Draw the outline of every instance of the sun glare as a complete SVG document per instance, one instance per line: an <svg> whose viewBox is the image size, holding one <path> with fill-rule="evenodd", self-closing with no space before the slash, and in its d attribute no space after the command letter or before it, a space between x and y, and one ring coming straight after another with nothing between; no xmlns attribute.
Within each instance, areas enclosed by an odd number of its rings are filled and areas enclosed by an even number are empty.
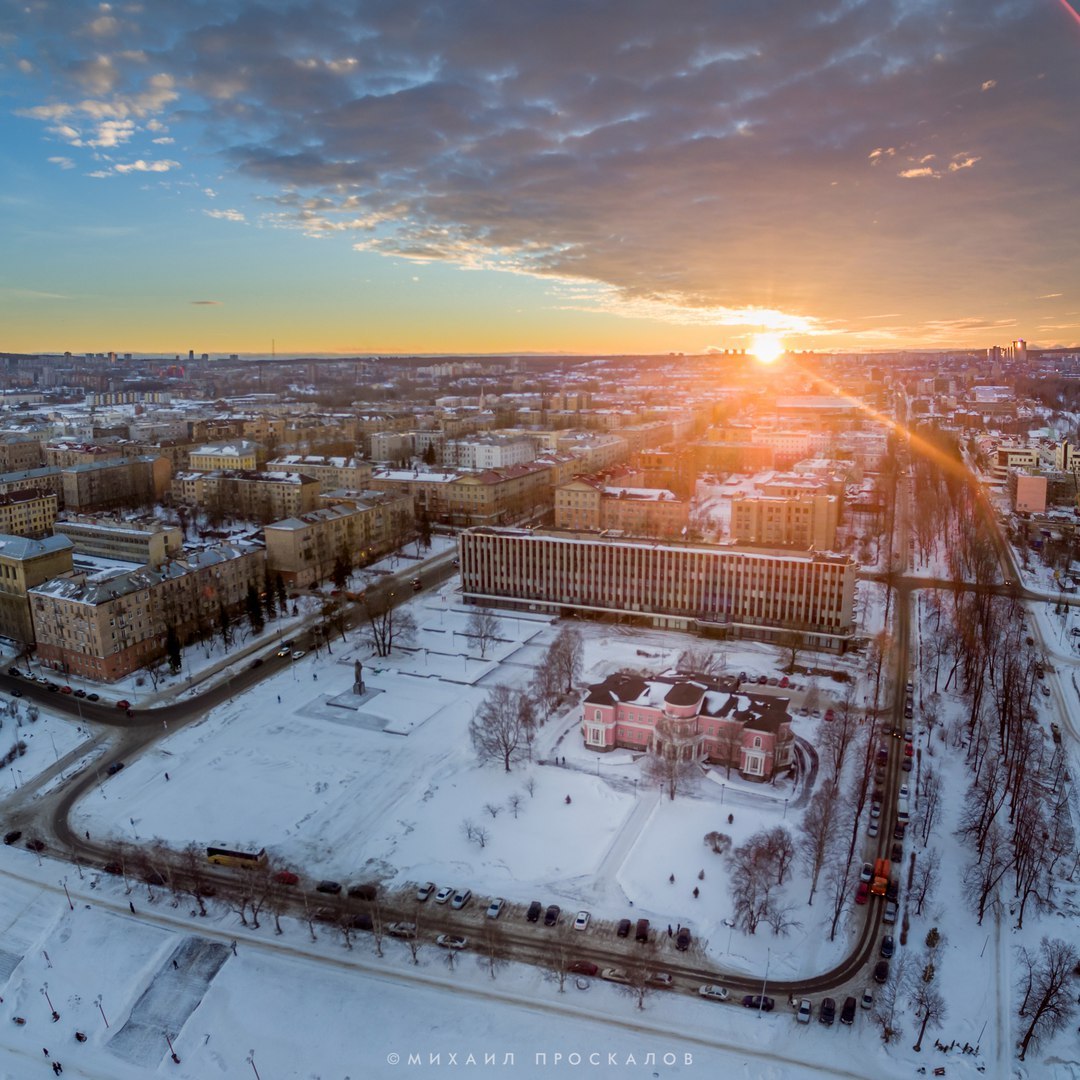
<svg viewBox="0 0 1080 1080"><path fill-rule="evenodd" d="M784 354L786 350L783 340L780 335L773 333L762 333L754 336L750 351L753 356L760 362L764 364L771 364Z"/></svg>

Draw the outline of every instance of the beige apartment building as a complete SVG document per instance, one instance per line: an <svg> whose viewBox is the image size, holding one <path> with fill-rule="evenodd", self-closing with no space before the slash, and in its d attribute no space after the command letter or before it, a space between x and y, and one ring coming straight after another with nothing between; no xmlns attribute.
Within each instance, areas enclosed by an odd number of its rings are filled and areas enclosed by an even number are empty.
<svg viewBox="0 0 1080 1080"><path fill-rule="evenodd" d="M662 489L634 487L608 483L603 479L579 477L555 489L555 527L561 529L596 531L614 530L637 536L673 537L679 535L689 522L689 502L677 498L672 492Z"/></svg>
<svg viewBox="0 0 1080 1080"><path fill-rule="evenodd" d="M156 662L166 655L167 628L173 625L182 643L216 628L221 607L235 614L243 611L249 584L261 590L265 581L265 550L255 544L222 544L166 562L160 568L144 567L107 578L90 580L85 573L49 580L28 591L39 660L55 670L110 682ZM70 541L65 537L57 539L70 547Z"/></svg>
<svg viewBox="0 0 1080 1080"><path fill-rule="evenodd" d="M41 491L47 494L55 494L62 504L63 480L61 469L54 467L43 467L39 468L0 474L0 496L22 491Z"/></svg>
<svg viewBox="0 0 1080 1080"><path fill-rule="evenodd" d="M252 471L257 469L264 455L261 446L255 442L240 438L216 443L210 443L191 450L189 454L189 468L194 471L210 472L220 470L237 471L241 470Z"/></svg>
<svg viewBox="0 0 1080 1080"><path fill-rule="evenodd" d="M96 464L106 461L117 461L123 456L120 447L114 443L90 443L78 441L62 440L46 444L43 449L45 465L65 469L75 465Z"/></svg>
<svg viewBox="0 0 1080 1080"><path fill-rule="evenodd" d="M72 572L72 543L65 537L47 537L42 540L3 534L0 538L0 635L23 645L33 644L34 636L28 593L30 589L48 580Z"/></svg>
<svg viewBox="0 0 1080 1080"><path fill-rule="evenodd" d="M33 437L14 433L0 434L0 474L39 468L44 462L42 446L41 442Z"/></svg>
<svg viewBox="0 0 1080 1080"><path fill-rule="evenodd" d="M318 480L322 494L338 489L364 490L368 486L372 475L373 467L371 463L357 458L333 457L314 455L286 455L267 462L266 469L270 471L298 472Z"/></svg>
<svg viewBox="0 0 1080 1080"><path fill-rule="evenodd" d="M791 633L799 633L807 646L842 651L854 634L855 563L846 557L806 552L655 542L569 532L483 528L466 530L459 537L462 592L467 601L479 604L497 603L520 609L579 613L687 630L765 640L782 640Z"/></svg>
<svg viewBox="0 0 1080 1080"><path fill-rule="evenodd" d="M169 526L152 518L136 520L121 520L117 518L69 517L54 525L54 534L67 536L78 553L157 567L167 560L180 554L183 546L183 535L179 527Z"/></svg>
<svg viewBox="0 0 1080 1080"><path fill-rule="evenodd" d="M834 549L839 516L839 501L836 496L828 494L810 494L784 498L775 496L752 496L739 494L731 499L731 535L736 542L777 547L789 547L814 548L820 552Z"/></svg>
<svg viewBox="0 0 1080 1080"><path fill-rule="evenodd" d="M0 495L0 534L15 535L33 538L40 538L52 535L59 504L58 496L54 493L31 488Z"/></svg>
<svg viewBox="0 0 1080 1080"><path fill-rule="evenodd" d="M272 575L280 574L287 586L305 587L330 579L340 558L351 568L367 563L400 543L412 519L410 499L401 496L368 492L361 497L275 522L264 529L268 571Z"/></svg>
<svg viewBox="0 0 1080 1080"><path fill-rule="evenodd" d="M162 498L168 490L171 477L171 465L166 457L148 457L108 460L97 463L77 464L61 469L63 508L77 512L83 512L141 505Z"/></svg>
<svg viewBox="0 0 1080 1080"><path fill-rule="evenodd" d="M320 492L319 480L294 472L257 472L245 471L185 472L174 477L171 490L174 502L203 508L212 516L246 518L265 523L317 509Z"/></svg>

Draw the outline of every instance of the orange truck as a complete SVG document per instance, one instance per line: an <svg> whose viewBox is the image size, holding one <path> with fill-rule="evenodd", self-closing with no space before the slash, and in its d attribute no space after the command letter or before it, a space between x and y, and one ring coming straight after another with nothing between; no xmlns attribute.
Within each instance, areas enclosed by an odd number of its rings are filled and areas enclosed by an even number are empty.
<svg viewBox="0 0 1080 1080"><path fill-rule="evenodd" d="M870 890L871 894L876 895L884 896L887 890L890 876L891 865L888 859L880 858L875 861L874 870L874 874Z"/></svg>

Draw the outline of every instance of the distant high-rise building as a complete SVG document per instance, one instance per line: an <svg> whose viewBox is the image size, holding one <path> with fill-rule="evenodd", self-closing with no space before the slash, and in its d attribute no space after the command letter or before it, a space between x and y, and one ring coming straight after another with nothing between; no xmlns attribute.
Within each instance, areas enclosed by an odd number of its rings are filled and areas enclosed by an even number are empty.
<svg viewBox="0 0 1080 1080"><path fill-rule="evenodd" d="M1023 339L1017 339L1012 342L1012 347L1013 359L1022 362L1027 362L1027 342Z"/></svg>

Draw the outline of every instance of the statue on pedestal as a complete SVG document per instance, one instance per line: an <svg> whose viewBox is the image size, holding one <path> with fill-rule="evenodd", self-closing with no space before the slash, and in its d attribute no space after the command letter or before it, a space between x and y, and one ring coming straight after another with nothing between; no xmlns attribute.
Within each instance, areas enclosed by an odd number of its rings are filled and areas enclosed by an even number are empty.
<svg viewBox="0 0 1080 1080"><path fill-rule="evenodd" d="M353 693L357 695L361 695L365 692L365 688L362 673L362 664L360 660L356 660L354 664L354 678Z"/></svg>

